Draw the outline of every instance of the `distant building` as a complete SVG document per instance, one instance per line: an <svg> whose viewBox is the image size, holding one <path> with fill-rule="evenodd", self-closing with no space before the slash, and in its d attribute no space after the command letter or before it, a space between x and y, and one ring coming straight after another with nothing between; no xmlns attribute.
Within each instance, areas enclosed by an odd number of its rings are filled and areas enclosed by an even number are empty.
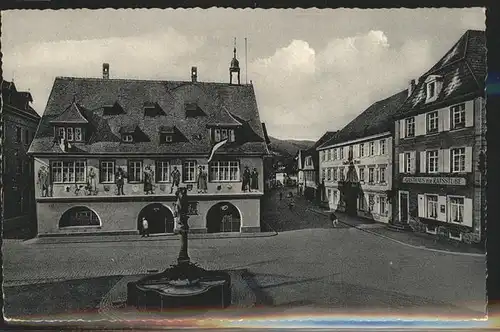
<svg viewBox="0 0 500 332"><path fill-rule="evenodd" d="M22 229L36 230L36 221L33 176L33 159L26 154L37 129L40 117L30 104L33 100L30 93L18 91L13 82L1 81L2 94L3 152L2 168L3 182L3 232L7 234Z"/></svg>
<svg viewBox="0 0 500 332"><path fill-rule="evenodd" d="M311 148L304 150L299 150L296 158L298 173L298 194L303 196L312 201L320 202L319 197L320 197L319 190L321 183L319 173L319 153L316 148L333 137L338 132L334 131L327 131Z"/></svg>
<svg viewBox="0 0 500 332"><path fill-rule="evenodd" d="M358 215L376 220L380 222L388 223L391 215L391 201L389 194L392 187L392 165L393 121L392 117L407 98L407 91L402 91L388 98L374 103L332 137L318 147L320 162L320 178L324 180L325 186L322 199L326 207L332 210L337 210L345 212L351 215Z"/></svg>
<svg viewBox="0 0 500 332"><path fill-rule="evenodd" d="M485 236L484 227L485 196L486 184L485 180L486 128L485 99L486 55L486 39L484 31L475 31L471 30L466 32L450 50L427 72L419 78L417 82L411 81L409 97L400 110L395 123L395 184L397 188L396 207L393 212L395 220L406 225L409 221L417 221L424 225L424 231L462 241L479 242Z"/></svg>
<svg viewBox="0 0 500 332"><path fill-rule="evenodd" d="M192 68L191 81L152 81L109 78L109 64L103 66L103 78L56 78L37 134L29 151L36 158L35 171L44 174L49 190L37 190L38 234L42 235L99 232L137 233L140 229L142 216L148 218L150 233L172 233L174 229L174 195L178 186L187 188L190 201L190 231L199 233L228 232L260 232L260 201L264 188L263 157L269 154L256 100L253 85L238 82L222 83L201 82L197 80L197 67ZM239 73L235 50L229 74ZM212 150L213 158L208 161Z"/></svg>

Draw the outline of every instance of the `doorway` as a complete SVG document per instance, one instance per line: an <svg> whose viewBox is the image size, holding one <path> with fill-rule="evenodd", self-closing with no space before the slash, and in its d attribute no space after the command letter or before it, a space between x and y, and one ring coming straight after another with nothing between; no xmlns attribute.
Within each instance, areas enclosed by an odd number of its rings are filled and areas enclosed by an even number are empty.
<svg viewBox="0 0 500 332"><path fill-rule="evenodd" d="M207 233L232 232L240 232L241 226L241 216L239 210L232 203L226 202L216 204L210 208L207 214Z"/></svg>
<svg viewBox="0 0 500 332"><path fill-rule="evenodd" d="M401 192L400 190L399 195L399 209L400 217L399 219L401 223L408 223L409 215L409 196L408 192Z"/></svg>
<svg viewBox="0 0 500 332"><path fill-rule="evenodd" d="M150 234L174 233L174 218L172 213L169 208L159 203L154 203L148 205L141 210L138 217L138 230L141 231L142 229L142 218L145 217L148 223Z"/></svg>

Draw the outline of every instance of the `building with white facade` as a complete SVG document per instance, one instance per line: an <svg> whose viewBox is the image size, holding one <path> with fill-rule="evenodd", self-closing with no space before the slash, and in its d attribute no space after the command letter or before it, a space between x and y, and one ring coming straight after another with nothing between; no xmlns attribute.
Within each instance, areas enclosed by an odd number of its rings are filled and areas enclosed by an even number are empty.
<svg viewBox="0 0 500 332"><path fill-rule="evenodd" d="M486 120L484 95L486 71L486 40L484 31L471 31L466 32L454 46L426 73L410 85L411 94L398 113L395 124L395 184L397 191L394 217L400 224L417 223L428 233L460 241L479 242L484 239L485 184Z"/></svg>
<svg viewBox="0 0 500 332"><path fill-rule="evenodd" d="M323 203L331 210L336 210L373 219L380 222L388 223L391 217L391 201L390 194L392 187L392 171L393 122L392 117L407 98L408 94L406 90L373 104L342 129L333 137L318 147L319 155L319 167L320 177L324 182Z"/></svg>

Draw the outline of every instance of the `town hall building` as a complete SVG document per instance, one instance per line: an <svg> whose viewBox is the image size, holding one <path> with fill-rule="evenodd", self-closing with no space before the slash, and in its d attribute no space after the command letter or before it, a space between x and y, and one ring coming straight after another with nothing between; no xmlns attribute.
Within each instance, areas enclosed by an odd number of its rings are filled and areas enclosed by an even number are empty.
<svg viewBox="0 0 500 332"><path fill-rule="evenodd" d="M230 83L199 82L197 67L191 67L191 81L163 81L118 79L110 78L110 64L103 64L103 78L56 77L47 105L29 152L35 159L36 200L39 236L78 233L136 233L140 231L142 217L147 218L151 233L174 233L175 193L179 187L187 187L189 200L190 231L200 233L231 232L260 232L260 202L264 185L263 158L269 154L252 84L240 84L239 67L235 48L229 71Z"/></svg>

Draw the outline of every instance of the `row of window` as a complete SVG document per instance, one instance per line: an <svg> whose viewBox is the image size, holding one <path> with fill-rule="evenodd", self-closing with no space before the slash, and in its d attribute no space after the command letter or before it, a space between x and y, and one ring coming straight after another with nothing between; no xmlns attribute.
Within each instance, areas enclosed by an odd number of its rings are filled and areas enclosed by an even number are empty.
<svg viewBox="0 0 500 332"><path fill-rule="evenodd" d="M377 167L373 166L365 167L363 166L358 168L359 175L358 177L360 182L365 182L366 180L365 168L369 169L368 170L368 183L386 183L387 174L386 173L386 166L381 166ZM322 178L328 181L345 181L345 167L340 167L338 168L334 167L329 168L322 168Z"/></svg>
<svg viewBox="0 0 500 332"><path fill-rule="evenodd" d="M420 152L420 173L464 173L472 171L472 147L459 147L461 148L425 150ZM399 169L400 173L408 173L412 174L416 173L416 151L409 151L399 154Z"/></svg>
<svg viewBox="0 0 500 332"><path fill-rule="evenodd" d="M379 140L373 141L366 143L362 143L344 147L336 148L325 150L320 151L322 161L344 160L345 156L349 158L360 158L373 156L378 155L385 155L387 152L387 139L384 138Z"/></svg>
<svg viewBox="0 0 500 332"><path fill-rule="evenodd" d="M451 223L464 224L465 221L472 222L472 200L461 196L441 196L433 194L424 194L419 195L418 204L418 216L424 218L449 222Z"/></svg>
<svg viewBox="0 0 500 332"><path fill-rule="evenodd" d="M466 109L466 103L462 103L450 107L407 118L400 121L400 127L399 129L401 138L409 138L421 135L432 134L442 131L456 130L466 127L472 126L472 114L473 116L472 106L468 109Z"/></svg>
<svg viewBox="0 0 500 332"><path fill-rule="evenodd" d="M88 179L86 161L82 160L75 160L71 161L52 161L51 165L52 175L52 181L55 183L86 183ZM239 161L214 161L209 164L209 175L210 181L216 182L225 181L240 181L240 165ZM119 175L114 161L110 160L100 161L99 178L99 183L114 183ZM173 170L169 161L156 161L156 168L155 176L156 182L172 182ZM142 182L144 178L143 161L137 160L128 161L128 182ZM197 169L197 162L193 160L185 160L180 171L183 182L192 182L196 181Z"/></svg>
<svg viewBox="0 0 500 332"><path fill-rule="evenodd" d="M22 144L28 145L30 144L34 137L34 132L33 132L27 128L23 128L20 126L16 126L16 143L24 143Z"/></svg>
<svg viewBox="0 0 500 332"><path fill-rule="evenodd" d="M81 142L84 140L83 129L84 128L78 127L56 127L56 129L57 137L61 139L65 139L68 141L73 142L73 141L77 142Z"/></svg>
<svg viewBox="0 0 500 332"><path fill-rule="evenodd" d="M317 181L316 180L315 177L315 171L305 171L304 174L305 181L310 182L308 183L313 182Z"/></svg>

